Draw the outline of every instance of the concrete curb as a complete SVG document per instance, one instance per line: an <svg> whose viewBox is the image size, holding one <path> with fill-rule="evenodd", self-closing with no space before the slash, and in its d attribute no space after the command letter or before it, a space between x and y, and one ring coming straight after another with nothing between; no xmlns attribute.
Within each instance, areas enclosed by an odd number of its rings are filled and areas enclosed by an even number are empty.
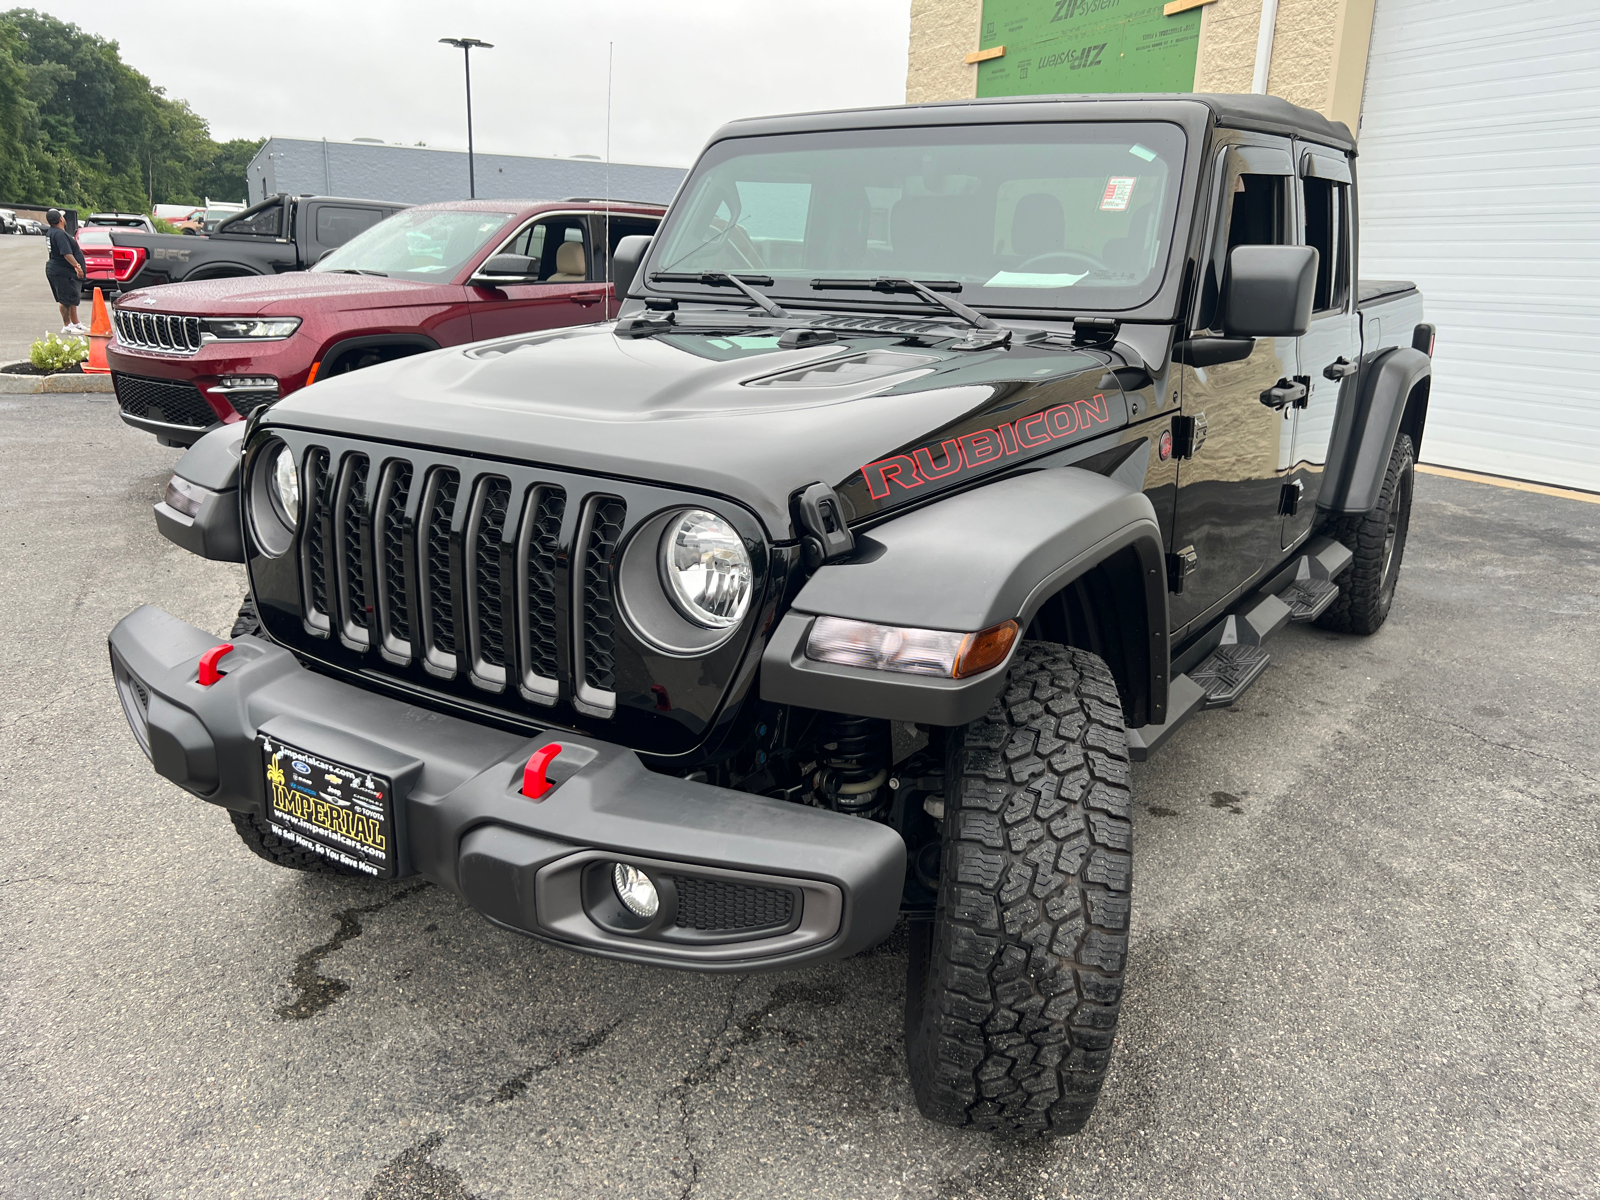
<svg viewBox="0 0 1600 1200"><path fill-rule="evenodd" d="M0 394L56 394L113 393L114 388L109 374L62 373L48 376L20 375L0 373ZM3 363L1 367L15 364Z"/></svg>

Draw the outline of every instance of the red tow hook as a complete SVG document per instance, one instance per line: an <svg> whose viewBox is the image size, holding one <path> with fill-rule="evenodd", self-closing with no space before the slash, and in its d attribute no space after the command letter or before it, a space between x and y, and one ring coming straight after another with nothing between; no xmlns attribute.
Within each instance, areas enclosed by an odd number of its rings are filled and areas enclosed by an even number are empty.
<svg viewBox="0 0 1600 1200"><path fill-rule="evenodd" d="M224 643L208 650L201 655L199 659L197 682L202 686L210 687L223 678L223 673L218 671L217 664L220 659L234 650L234 644Z"/></svg>
<svg viewBox="0 0 1600 1200"><path fill-rule="evenodd" d="M552 743L541 747L533 752L525 766L521 794L532 799L541 799L555 785L547 779L547 770L550 763L561 752L562 746L558 743Z"/></svg>

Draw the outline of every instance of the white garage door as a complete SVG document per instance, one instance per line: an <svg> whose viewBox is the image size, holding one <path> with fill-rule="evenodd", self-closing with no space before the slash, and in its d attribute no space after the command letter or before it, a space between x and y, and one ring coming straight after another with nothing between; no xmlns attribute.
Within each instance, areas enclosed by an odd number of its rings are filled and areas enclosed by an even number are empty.
<svg viewBox="0 0 1600 1200"><path fill-rule="evenodd" d="M1423 290L1429 320L1439 328L1423 461L1600 491L1600 10L1587 0L1377 0L1359 140L1362 277L1413 279Z"/></svg>

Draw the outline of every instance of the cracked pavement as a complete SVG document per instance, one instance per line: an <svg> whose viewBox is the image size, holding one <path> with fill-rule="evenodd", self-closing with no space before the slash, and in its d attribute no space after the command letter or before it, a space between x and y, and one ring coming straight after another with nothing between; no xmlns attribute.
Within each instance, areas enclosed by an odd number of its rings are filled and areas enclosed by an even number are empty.
<svg viewBox="0 0 1600 1200"><path fill-rule="evenodd" d="M0 1197L242 1197L482 1200L516 1197L938 1197L1600 1197L1600 725L1595 719L1600 657L1600 507L1419 474L1408 558L1390 625L1365 641L1296 627L1273 644L1273 666L1235 709L1197 717L1154 762L1136 768L1136 879L1127 1001L1110 1083L1086 1132L1060 1144L1015 1144L928 1125L913 1109L901 1053L904 938L844 962L777 976L696 976L578 957L497 930L438 887L298 876L252 857L222 813L155 778L127 732L106 671L105 633L141 601L225 633L243 590L239 568L199 562L158 538L148 511L178 454L121 425L110 402L44 395L0 402L0 620L9 635L0 700Z"/></svg>

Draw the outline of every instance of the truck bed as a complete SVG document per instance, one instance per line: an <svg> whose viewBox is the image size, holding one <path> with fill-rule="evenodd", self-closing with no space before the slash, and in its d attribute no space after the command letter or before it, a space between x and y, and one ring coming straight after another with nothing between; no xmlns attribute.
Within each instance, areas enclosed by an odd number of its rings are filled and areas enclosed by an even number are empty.
<svg viewBox="0 0 1600 1200"><path fill-rule="evenodd" d="M1357 309L1361 319L1363 355L1387 346L1411 346L1415 326L1424 320L1422 295L1413 282L1397 280L1373 280L1363 279L1358 282Z"/></svg>

